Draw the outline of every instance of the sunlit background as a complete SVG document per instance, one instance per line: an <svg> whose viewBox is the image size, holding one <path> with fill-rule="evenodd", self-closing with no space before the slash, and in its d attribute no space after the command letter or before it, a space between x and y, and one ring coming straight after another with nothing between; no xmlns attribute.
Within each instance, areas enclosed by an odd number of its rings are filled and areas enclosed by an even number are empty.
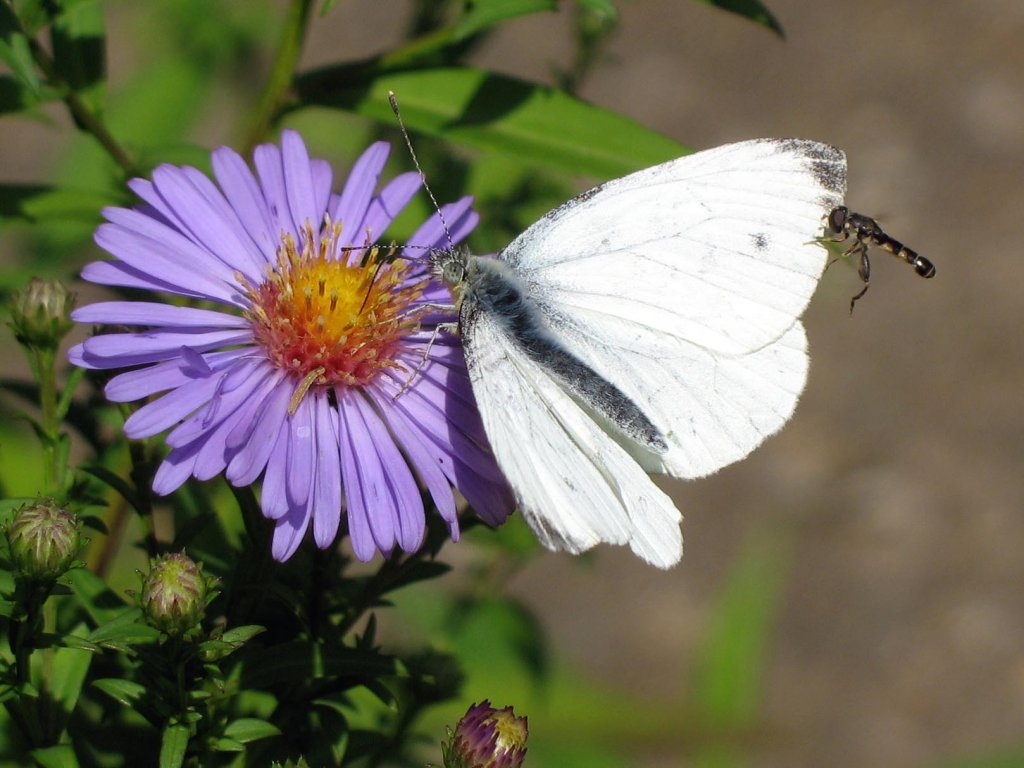
<svg viewBox="0 0 1024 768"><path fill-rule="evenodd" d="M828 270L806 317L812 361L808 385L792 422L745 461L699 482L667 484L684 514L685 559L669 573L653 570L625 551L604 548L583 559L545 552L485 573L461 546L444 550L457 567L449 589L502 587L535 611L547 640L546 651L515 636L523 621L498 609L457 628L441 627L436 584L405 594L386 624L389 643L431 638L463 653L469 672L462 702L437 713L424 726L438 735L467 703L487 697L531 717L529 766L871 766L1024 765L1024 261L1019 252L1024 185L1024 4L1017 1L770 0L786 37L710 6L677 0L622 1L618 29L580 85L579 94L697 149L759 136L800 136L836 144L848 153L850 208L878 218L888 232L934 262L938 275L928 282L881 251L874 252L871 289L849 317L848 299L861 288L855 269L841 261ZM194 73L167 69L157 89L138 89L139 74L168 64L177 35L188 29L201 42L205 21L165 9L158 25L148 4L109 4L110 83L123 115L205 146L239 142L247 67L262 77L266 65L255 43L274 37L275 5L210 3L211 25L220 15L240 25L238 50L219 52L243 63L230 77L195 89ZM506 24L471 60L492 69L547 83L571 64L574 5ZM402 38L408 3L355 0L314 21L304 67L370 54ZM49 121L0 120L0 181L43 181L82 172L64 111L52 108ZM305 131L315 153L343 164L368 135L368 122L309 111L287 120ZM31 461L18 456L17 427L7 424L0 449L8 492L31 493ZM3 255L12 270L28 275L25 239L4 231ZM556 177L551 197L582 189L597 179ZM4 339L4 368L15 368L16 350ZM81 236L71 228L51 234L56 245ZM215 46L194 71L219 65ZM89 247L76 252L81 262L98 254ZM52 268L34 240L42 271Z"/></svg>

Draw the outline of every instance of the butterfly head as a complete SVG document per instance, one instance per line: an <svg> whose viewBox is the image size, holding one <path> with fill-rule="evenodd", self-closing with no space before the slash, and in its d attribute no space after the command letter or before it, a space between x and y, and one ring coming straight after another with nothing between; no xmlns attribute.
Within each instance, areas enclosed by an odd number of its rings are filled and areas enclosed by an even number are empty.
<svg viewBox="0 0 1024 768"><path fill-rule="evenodd" d="M468 249L464 246L453 246L442 249L432 249L429 254L430 264L435 277L444 283L450 289L457 302L461 294L466 280L468 267L471 256Z"/></svg>

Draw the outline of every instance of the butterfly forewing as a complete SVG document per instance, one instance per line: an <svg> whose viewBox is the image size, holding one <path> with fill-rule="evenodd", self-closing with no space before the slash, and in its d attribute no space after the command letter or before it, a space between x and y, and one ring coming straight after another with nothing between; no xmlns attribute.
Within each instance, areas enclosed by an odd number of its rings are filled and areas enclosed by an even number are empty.
<svg viewBox="0 0 1024 768"><path fill-rule="evenodd" d="M655 353L683 344L695 344L720 353L735 354L756 350L782 336L804 310L825 265L826 250L814 241L821 236L824 219L845 193L845 160L839 149L809 141L765 139L739 143L692 155L615 180L584 194L548 214L513 241L500 257L511 265L533 292L554 308L570 313L589 312L649 330L637 338Z"/></svg>

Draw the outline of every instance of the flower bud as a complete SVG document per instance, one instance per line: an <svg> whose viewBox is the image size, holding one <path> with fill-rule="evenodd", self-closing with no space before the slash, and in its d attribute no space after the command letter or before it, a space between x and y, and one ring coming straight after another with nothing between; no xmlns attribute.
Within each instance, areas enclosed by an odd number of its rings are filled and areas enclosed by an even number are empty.
<svg viewBox="0 0 1024 768"><path fill-rule="evenodd" d="M160 556L151 560L149 573L144 576L139 602L147 623L172 636L180 636L196 626L202 618L209 602L213 597L212 592L217 580L203 574L200 567L183 552Z"/></svg>
<svg viewBox="0 0 1024 768"><path fill-rule="evenodd" d="M526 717L516 717L510 705L498 711L492 707L487 699L478 704L474 704L460 720L448 742L442 744L444 768L520 768L525 757L528 732Z"/></svg>
<svg viewBox="0 0 1024 768"><path fill-rule="evenodd" d="M6 531L14 570L20 576L40 582L52 582L65 573L73 564L81 546L79 527L76 516L51 500L41 500L18 509Z"/></svg>
<svg viewBox="0 0 1024 768"><path fill-rule="evenodd" d="M14 295L11 306L9 323L20 343L26 346L39 349L56 349L64 337L74 325L69 316L75 304L75 297L61 282L34 278L23 289Z"/></svg>

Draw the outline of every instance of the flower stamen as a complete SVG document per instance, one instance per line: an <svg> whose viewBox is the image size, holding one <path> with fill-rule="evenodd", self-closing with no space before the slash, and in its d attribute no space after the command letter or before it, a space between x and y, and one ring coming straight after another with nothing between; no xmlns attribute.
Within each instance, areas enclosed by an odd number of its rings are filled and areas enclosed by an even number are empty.
<svg viewBox="0 0 1024 768"><path fill-rule="evenodd" d="M378 245L356 250L340 247L341 226L327 219L318 233L308 221L302 229L299 243L288 233L283 234L275 263L257 287L240 278L250 303L246 313L252 323L256 338L273 364L290 375L296 387L288 409L292 414L308 391L315 386L364 386L386 369L400 367L397 357L403 338L419 329L419 320L426 311L411 305L421 296L427 280L410 281L410 262L393 260L394 244L383 255Z"/></svg>

